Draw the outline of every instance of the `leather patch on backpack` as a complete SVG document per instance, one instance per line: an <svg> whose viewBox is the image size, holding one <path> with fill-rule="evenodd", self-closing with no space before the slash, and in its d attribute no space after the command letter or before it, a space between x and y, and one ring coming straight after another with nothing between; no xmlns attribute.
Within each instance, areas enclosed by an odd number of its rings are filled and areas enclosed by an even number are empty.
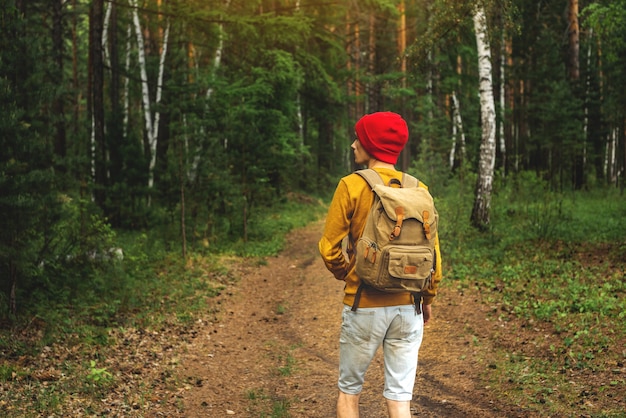
<svg viewBox="0 0 626 418"><path fill-rule="evenodd" d="M408 265L404 267L404 273L407 274L416 274L417 272L417 266Z"/></svg>

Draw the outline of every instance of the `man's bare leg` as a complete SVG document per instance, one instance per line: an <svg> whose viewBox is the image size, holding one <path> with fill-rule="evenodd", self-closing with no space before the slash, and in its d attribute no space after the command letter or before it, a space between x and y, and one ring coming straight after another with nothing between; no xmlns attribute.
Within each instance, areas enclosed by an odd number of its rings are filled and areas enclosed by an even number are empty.
<svg viewBox="0 0 626 418"><path fill-rule="evenodd" d="M386 401L389 415L390 418L411 418L410 401L395 401L387 399Z"/></svg>
<svg viewBox="0 0 626 418"><path fill-rule="evenodd" d="M355 395L347 394L339 390L339 394L337 402L337 418L359 418L359 399L360 395Z"/></svg>

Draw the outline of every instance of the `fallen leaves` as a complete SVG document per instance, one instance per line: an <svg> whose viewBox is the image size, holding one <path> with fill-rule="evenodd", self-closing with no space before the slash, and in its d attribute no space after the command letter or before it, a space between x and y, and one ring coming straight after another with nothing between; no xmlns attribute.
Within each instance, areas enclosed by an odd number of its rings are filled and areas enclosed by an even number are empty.
<svg viewBox="0 0 626 418"><path fill-rule="evenodd" d="M83 343L74 343L80 338L72 338L44 346L37 355L22 355L12 360L5 358L0 364L0 370L7 370L0 382L0 414L14 417L40 415L69 416L84 416L103 415L131 417L145 417L148 410L152 416L182 417L181 400L186 389L184 383L177 380L175 370L180 361L180 353L184 351L197 333L192 322L181 323L173 317L164 317L157 328L125 327L112 328L108 330L108 345L96 346ZM40 334L31 331L30 336Z"/></svg>

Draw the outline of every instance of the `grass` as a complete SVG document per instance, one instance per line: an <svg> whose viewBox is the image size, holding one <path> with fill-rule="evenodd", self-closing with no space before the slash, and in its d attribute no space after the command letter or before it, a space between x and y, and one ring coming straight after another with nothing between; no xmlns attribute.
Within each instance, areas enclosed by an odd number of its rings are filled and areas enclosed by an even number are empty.
<svg viewBox="0 0 626 418"><path fill-rule="evenodd" d="M0 416L22 417L76 415L97 416L116 413L104 410L113 404L102 401L115 393L117 413L127 416L142 416L146 407L153 411L161 404L175 404L180 401L174 396L178 385L169 369L162 371L162 366L151 367L178 350L175 344L186 339L186 328L195 321L197 311L210 312L215 309L209 300L220 294L232 282L238 280L222 261L231 255L246 257L261 265L265 256L276 254L283 246L286 232L319 218L324 212L323 206L313 199L304 200L300 198L277 206L273 211L257 210L250 216L248 242L224 242L220 248L208 251L198 243L190 242L188 257L183 261L175 244L162 241L162 230L155 233L119 233L116 242L124 251L124 261L107 272L115 277L102 276L70 303L56 303L53 298L39 300L36 308L13 320L13 325L0 328ZM264 416L286 417L289 405L287 400L273 399L264 410ZM279 359L278 374L289 375L295 362L291 354ZM285 305L277 305L277 314L286 313ZM113 351L124 353L114 357ZM174 398L167 401L168 392ZM166 388L157 393L156 387ZM174 356L170 366L175 368Z"/></svg>
<svg viewBox="0 0 626 418"><path fill-rule="evenodd" d="M473 200L469 185L452 182L435 197L441 217L440 234L446 269L446 286L477 291L485 304L492 306L492 319L506 324L507 331L491 342L496 354L487 364L484 379L502 399L532 412L556 416L625 417L623 400L626 396L626 301L626 199L615 190L553 194L537 179L525 178L495 184L490 230L481 234L468 225ZM97 288L80 295L73 304L54 304L54 299L0 331L0 416L30 417L82 413L95 416L104 414L102 399L114 389L133 388L124 395L122 410L124 415L140 414L143 407L161 402L151 386L132 385L137 363L150 364L162 355L160 336L172 329L182 329L194 320L194 311L211 309L207 301L236 279L221 262L221 255L226 254L248 257L262 265L263 257L276 254L282 248L285 232L319 218L325 209L311 200L286 203L272 212L257 210L249 220L249 241L226 242L208 249L190 242L190 254L183 264L176 246L145 234L119 235L125 256L123 265L109 271L116 276L107 290L107 277L100 277ZM246 393L257 416L288 417L289 400L268 398L261 389ZM109 364L111 349L128 350L130 372L119 376ZM290 376L296 364L292 353L281 351L276 358L277 376ZM167 387L175 387L174 377L168 373L153 377ZM134 357L150 338L155 344L139 358ZM275 309L278 315L286 314L289 307L279 303ZM479 339L474 336L473 345L480 351ZM43 369L48 375L37 374Z"/></svg>
<svg viewBox="0 0 626 418"><path fill-rule="evenodd" d="M282 364L277 368L281 376L290 376L293 372L293 370L296 364L296 360L290 352L285 357L279 356L279 362Z"/></svg>
<svg viewBox="0 0 626 418"><path fill-rule="evenodd" d="M264 389L254 389L246 391L246 399L250 400L250 405L247 411L250 416L257 416L263 418L286 418L290 416L289 411L290 405L290 401L286 399L278 398L273 399L265 393Z"/></svg>
<svg viewBox="0 0 626 418"><path fill-rule="evenodd" d="M325 215L326 207L320 202L310 198L305 199L300 196L298 200L285 202L270 209L259 209L252 213L247 223L248 235L248 241L239 240L214 246L221 253L228 253L248 257L259 257L274 256L282 250L286 233L295 228L302 227L320 218Z"/></svg>
<svg viewBox="0 0 626 418"><path fill-rule="evenodd" d="M531 411L567 416L577 415L625 417L626 380L624 365L626 361L626 328L624 320L626 309L626 198L616 190L556 194L550 192L537 180L526 178L524 182L510 181L507 185L499 184L492 202L491 229L485 233L479 233L467 226L472 200L471 194L456 185L450 188L438 206L442 220L442 250L446 257L448 286L475 290L492 309L493 319L507 324L508 331L492 342L498 354L493 368L485 372L485 379L502 397Z"/></svg>

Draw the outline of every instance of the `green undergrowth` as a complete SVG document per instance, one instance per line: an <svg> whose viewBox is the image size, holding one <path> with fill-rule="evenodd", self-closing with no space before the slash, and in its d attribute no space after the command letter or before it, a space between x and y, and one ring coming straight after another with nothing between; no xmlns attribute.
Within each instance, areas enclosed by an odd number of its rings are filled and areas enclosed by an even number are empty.
<svg viewBox="0 0 626 418"><path fill-rule="evenodd" d="M246 226L247 233L245 235L247 239L239 238L233 241L216 242L211 251L223 254L232 254L247 257L263 257L277 255L283 248L285 235L294 228L303 227L309 223L322 218L325 214L326 208L321 201L304 196L298 196L293 200L282 203L273 208L258 208L249 219Z"/></svg>
<svg viewBox="0 0 626 418"><path fill-rule="evenodd" d="M148 334L157 345L144 355L157 355L154 351L168 346L167 337L177 341L182 336L167 334L179 332L184 337L189 324L196 320L198 311L210 313L219 309L211 300L239 279L225 261L234 257L250 259L252 263L262 263L264 257L277 254L283 247L286 234L291 230L322 218L326 208L317 200L299 196L276 205L273 209L257 209L248 217L247 240L225 237L207 245L203 240L192 235L188 239L186 260L181 255L181 243L166 238L170 232L163 228L137 233L110 231L114 244L123 250L123 259L111 260L107 269L95 271L101 277L85 286L72 297L68 294L56 299L54 292L42 291L36 303L1 325L0 337L0 416L25 417L82 414L100 416L106 406L101 400L111 393L129 390L123 397L122 406L130 410L148 405L155 397L153 385L134 387L125 384L116 369L120 367L115 351L130 350L125 356L141 351L137 345ZM175 385L169 373L158 377L164 386ZM275 402L273 416L283 416L281 410L287 403ZM287 360L283 367L287 373L292 364Z"/></svg>
<svg viewBox="0 0 626 418"><path fill-rule="evenodd" d="M279 418L290 417L289 410L291 402L287 399L277 397L273 397L266 394L265 389L261 388L260 389L248 390L245 395L249 403L247 409L248 416L253 416L263 418Z"/></svg>
<svg viewBox="0 0 626 418"><path fill-rule="evenodd" d="M445 285L478 292L481 303L490 307L490 320L501 328L492 342L498 356L484 375L492 387L511 402L528 410L566 416L574 415L623 417L626 394L626 293L626 197L617 190L562 193L551 192L537 179L526 177L496 184L492 203L491 224L488 232L480 233L467 225L473 201L469 185L450 185L438 206L441 218L441 242L446 264Z"/></svg>

